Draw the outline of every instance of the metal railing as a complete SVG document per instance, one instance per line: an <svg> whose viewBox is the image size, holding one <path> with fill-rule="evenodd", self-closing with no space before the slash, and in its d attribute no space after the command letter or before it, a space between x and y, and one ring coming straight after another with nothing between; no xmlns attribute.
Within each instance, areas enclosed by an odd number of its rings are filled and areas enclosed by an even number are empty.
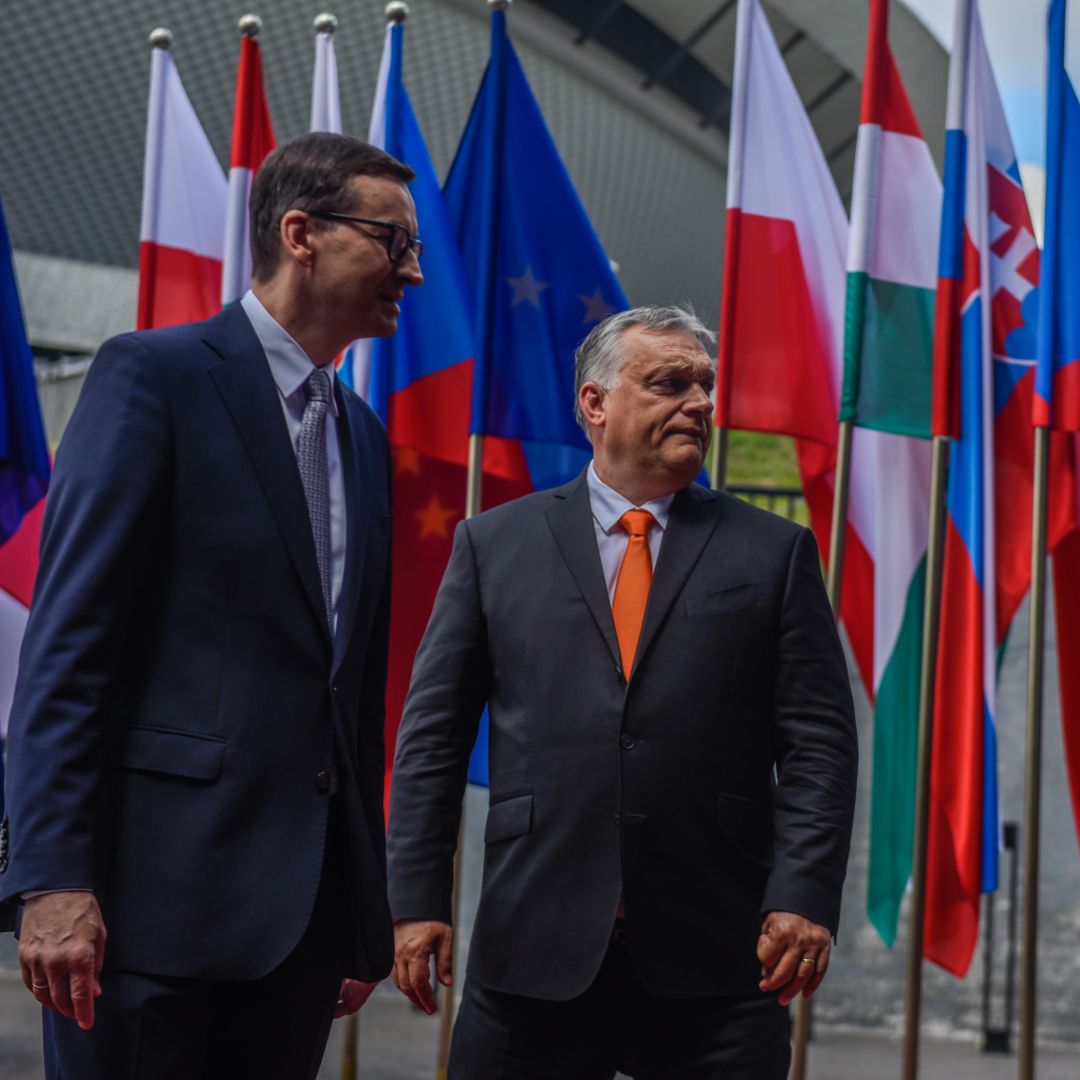
<svg viewBox="0 0 1080 1080"><path fill-rule="evenodd" d="M808 520L808 509L802 490L796 487L782 487L766 485L732 484L725 488L729 493L753 504L792 520L805 524Z"/></svg>

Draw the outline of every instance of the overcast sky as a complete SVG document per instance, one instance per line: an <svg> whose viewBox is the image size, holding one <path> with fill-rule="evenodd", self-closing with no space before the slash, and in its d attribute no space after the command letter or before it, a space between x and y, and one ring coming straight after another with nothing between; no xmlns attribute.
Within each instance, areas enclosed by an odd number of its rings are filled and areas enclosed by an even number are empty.
<svg viewBox="0 0 1080 1080"><path fill-rule="evenodd" d="M1046 15L1050 0L977 0L992 64L998 81L1017 154L1022 161L1044 164L1045 151ZM922 20L947 48L951 46L955 0L903 0ZM1068 21L1067 62L1075 86L1080 65L1080 15L1070 9Z"/></svg>

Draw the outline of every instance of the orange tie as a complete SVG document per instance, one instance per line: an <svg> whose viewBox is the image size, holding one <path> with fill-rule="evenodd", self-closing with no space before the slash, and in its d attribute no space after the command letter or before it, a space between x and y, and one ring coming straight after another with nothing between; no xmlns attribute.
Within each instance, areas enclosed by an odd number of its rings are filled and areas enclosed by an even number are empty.
<svg viewBox="0 0 1080 1080"><path fill-rule="evenodd" d="M655 522L653 515L646 510L632 509L623 514L618 523L629 533L628 544L619 571L612 606L612 611L620 652L624 677L629 679L644 616L652 579L652 561L648 538L649 529Z"/></svg>

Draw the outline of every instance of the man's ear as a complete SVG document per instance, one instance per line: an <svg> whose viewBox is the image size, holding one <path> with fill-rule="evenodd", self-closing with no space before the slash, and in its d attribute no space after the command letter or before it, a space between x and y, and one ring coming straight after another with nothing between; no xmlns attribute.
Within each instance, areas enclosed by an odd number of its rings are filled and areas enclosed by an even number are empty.
<svg viewBox="0 0 1080 1080"><path fill-rule="evenodd" d="M279 226L279 237L284 257L306 268L310 268L313 258L313 249L312 240L316 230L316 224L310 216L301 210L291 209L282 216Z"/></svg>
<svg viewBox="0 0 1080 1080"><path fill-rule="evenodd" d="M591 427L603 427L606 414L606 393L596 382L588 381L581 386L579 393L579 401L582 413Z"/></svg>

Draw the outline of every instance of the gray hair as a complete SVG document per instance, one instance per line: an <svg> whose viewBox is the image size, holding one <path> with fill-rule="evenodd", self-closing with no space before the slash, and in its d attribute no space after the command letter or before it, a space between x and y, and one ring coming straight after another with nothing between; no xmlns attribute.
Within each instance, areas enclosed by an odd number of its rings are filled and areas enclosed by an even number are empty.
<svg viewBox="0 0 1080 1080"><path fill-rule="evenodd" d="M695 314L691 306L642 306L613 314L596 325L579 345L575 353L575 418L587 435L591 433L580 404L580 389L587 382L593 382L605 390L611 390L618 384L620 372L625 359L621 349L621 338L625 331L637 326L656 331L678 331L695 337L708 352L716 340L716 334L708 329Z"/></svg>

